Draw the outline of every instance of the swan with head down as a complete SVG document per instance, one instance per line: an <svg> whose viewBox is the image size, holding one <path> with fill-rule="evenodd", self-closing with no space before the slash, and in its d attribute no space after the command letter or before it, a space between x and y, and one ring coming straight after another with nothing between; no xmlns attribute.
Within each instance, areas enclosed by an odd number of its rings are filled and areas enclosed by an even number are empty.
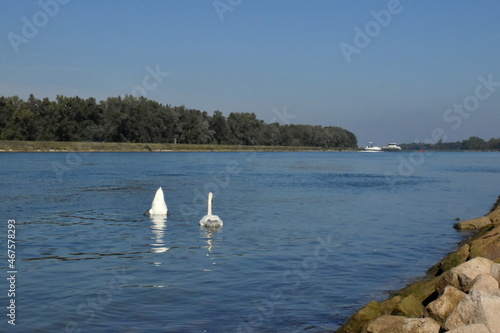
<svg viewBox="0 0 500 333"><path fill-rule="evenodd" d="M223 224L222 220L216 215L212 215L213 194L211 191L208 195L208 206L207 215L204 216L199 222L200 226L207 227L221 227Z"/></svg>
<svg viewBox="0 0 500 333"><path fill-rule="evenodd" d="M169 212L165 201L163 192L162 187L159 187L156 193L152 203L151 209L145 213L146 215L153 216L168 216Z"/></svg>

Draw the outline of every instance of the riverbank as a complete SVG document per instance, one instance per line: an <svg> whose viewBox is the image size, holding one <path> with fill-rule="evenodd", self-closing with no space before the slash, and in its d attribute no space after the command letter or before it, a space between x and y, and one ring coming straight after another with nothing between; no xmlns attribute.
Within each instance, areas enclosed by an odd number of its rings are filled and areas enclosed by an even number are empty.
<svg viewBox="0 0 500 333"><path fill-rule="evenodd" d="M460 230L475 230L476 232L461 243L457 249L427 271L427 275L416 282L397 292L383 302L372 301L357 312L340 328L335 332L342 333L430 332L491 332L500 332L500 321L496 320L500 307L500 196L491 211L483 217L457 223L454 227Z"/></svg>
<svg viewBox="0 0 500 333"><path fill-rule="evenodd" d="M324 149L320 147L284 146L253 146L241 145L191 144L155 143L135 143L113 142L72 142L50 141L28 141L0 140L0 152L150 152L195 151L199 152L208 151L217 151L221 152L228 151L255 151L259 152L290 151L357 151L357 149L348 149L344 148L334 149Z"/></svg>

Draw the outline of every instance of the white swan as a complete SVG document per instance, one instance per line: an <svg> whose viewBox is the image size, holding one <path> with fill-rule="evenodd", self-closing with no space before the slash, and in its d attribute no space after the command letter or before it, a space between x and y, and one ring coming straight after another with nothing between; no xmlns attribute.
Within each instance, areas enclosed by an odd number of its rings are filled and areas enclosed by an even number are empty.
<svg viewBox="0 0 500 333"><path fill-rule="evenodd" d="M208 195L208 208L207 215L204 216L199 222L200 225L206 227L219 227L223 225L223 223L221 219L217 216L216 215L212 215L212 210L213 194L211 191Z"/></svg>
<svg viewBox="0 0 500 333"><path fill-rule="evenodd" d="M147 212L150 216L156 216L160 215L167 216L169 215L169 212L166 203L165 203L163 191L161 187L160 186L156 192L152 205L151 209Z"/></svg>

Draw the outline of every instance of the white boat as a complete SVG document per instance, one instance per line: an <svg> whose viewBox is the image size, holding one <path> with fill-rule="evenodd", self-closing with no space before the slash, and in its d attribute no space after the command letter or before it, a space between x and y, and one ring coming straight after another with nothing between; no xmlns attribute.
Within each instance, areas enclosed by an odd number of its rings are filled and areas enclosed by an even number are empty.
<svg viewBox="0 0 500 333"><path fill-rule="evenodd" d="M375 146L373 146L373 142L369 142L367 146L364 147L364 151L367 152L381 152L382 150L382 148Z"/></svg>
<svg viewBox="0 0 500 333"><path fill-rule="evenodd" d="M395 143L390 143L386 146L383 146L382 149L383 151L394 152L401 151L401 147L400 147Z"/></svg>

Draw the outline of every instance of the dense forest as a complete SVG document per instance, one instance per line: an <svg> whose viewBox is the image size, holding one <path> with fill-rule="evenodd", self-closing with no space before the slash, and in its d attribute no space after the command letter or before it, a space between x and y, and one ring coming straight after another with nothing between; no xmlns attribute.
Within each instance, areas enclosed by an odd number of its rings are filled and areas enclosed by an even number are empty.
<svg viewBox="0 0 500 333"><path fill-rule="evenodd" d="M357 148L357 137L352 133L339 127L266 123L258 119L254 113L230 113L226 118L219 110L210 115L206 112L179 106L164 105L149 99L128 95L124 97L114 97L98 102L93 98L84 99L76 97L57 96L55 102L45 98L41 100L31 95L26 101L16 96L8 97L0 97L0 140L65 141L121 142L144 143L175 143L288 146L305 146L331 148Z"/></svg>
<svg viewBox="0 0 500 333"><path fill-rule="evenodd" d="M493 138L487 141L484 140L478 137L473 136L466 140L454 142L444 142L441 140L435 143L420 143L402 144L400 145L403 150L417 150L421 149L426 150L448 150L446 151L455 150L500 150L500 138L495 139Z"/></svg>

